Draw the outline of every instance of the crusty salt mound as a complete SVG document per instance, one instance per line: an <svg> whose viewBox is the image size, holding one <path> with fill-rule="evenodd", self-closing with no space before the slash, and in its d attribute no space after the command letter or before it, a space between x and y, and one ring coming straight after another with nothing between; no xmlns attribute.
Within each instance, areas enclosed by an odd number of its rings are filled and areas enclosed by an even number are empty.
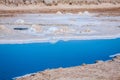
<svg viewBox="0 0 120 80"><path fill-rule="evenodd" d="M0 34L12 34L13 31L5 26L4 25L0 25Z"/></svg>
<svg viewBox="0 0 120 80"><path fill-rule="evenodd" d="M39 25L33 24L30 29L31 30L36 33L39 33L43 31L41 26Z"/></svg>
<svg viewBox="0 0 120 80"><path fill-rule="evenodd" d="M14 22L17 24L24 24L25 21L23 19L19 19Z"/></svg>
<svg viewBox="0 0 120 80"><path fill-rule="evenodd" d="M55 12L57 13L55 14L62 15L62 12L58 11L59 12Z"/></svg>

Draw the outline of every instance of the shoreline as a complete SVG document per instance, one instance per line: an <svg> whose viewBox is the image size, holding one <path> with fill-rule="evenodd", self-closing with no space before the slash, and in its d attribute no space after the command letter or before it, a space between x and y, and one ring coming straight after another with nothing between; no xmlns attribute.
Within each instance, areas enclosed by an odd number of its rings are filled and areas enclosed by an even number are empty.
<svg viewBox="0 0 120 80"><path fill-rule="evenodd" d="M71 37L71 38L57 39L57 38L52 40L51 38L51 40L43 39L28 39L24 40L26 39L22 40L18 39L20 40L0 40L0 44L26 44L39 43L49 43L54 44L60 41L65 41L63 42L71 41L75 41L88 40L111 40L120 39L120 35L116 37L114 36L108 36L102 37L104 36L100 37L102 36L93 36L89 37L87 36L83 36L79 39L80 38L76 38L76 39Z"/></svg>
<svg viewBox="0 0 120 80"><path fill-rule="evenodd" d="M35 80L33 79L40 80L46 79L61 80L85 80L83 79L87 80L91 79L92 80L119 80L120 78L120 71L119 73L120 67L119 69L120 63L119 64L120 60L120 56L119 55L117 56L113 56L115 57L111 59L113 60L101 61L101 60L94 62L96 63L90 64L85 64L78 66L74 67L62 68L52 69L39 72L28 74L26 74L26 75L13 78L15 80Z"/></svg>

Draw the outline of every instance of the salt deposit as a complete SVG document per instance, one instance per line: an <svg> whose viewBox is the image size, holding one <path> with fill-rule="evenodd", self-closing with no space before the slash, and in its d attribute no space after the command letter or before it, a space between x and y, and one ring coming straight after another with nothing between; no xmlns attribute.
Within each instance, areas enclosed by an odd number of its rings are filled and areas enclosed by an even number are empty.
<svg viewBox="0 0 120 80"><path fill-rule="evenodd" d="M33 31L37 33L42 32L42 27L39 25L34 25L36 24L32 25L31 29L33 29Z"/></svg>
<svg viewBox="0 0 120 80"><path fill-rule="evenodd" d="M111 55L108 57L113 57L120 56L120 53L116 53L118 54Z"/></svg>
<svg viewBox="0 0 120 80"><path fill-rule="evenodd" d="M83 15L91 16L89 15L91 14L87 11L85 11L84 13L83 11Z"/></svg>
<svg viewBox="0 0 120 80"><path fill-rule="evenodd" d="M12 30L9 28L3 25L0 25L0 34L10 34L11 33L12 35Z"/></svg>
<svg viewBox="0 0 120 80"><path fill-rule="evenodd" d="M82 15L83 13L82 12L78 12L78 15Z"/></svg>
<svg viewBox="0 0 120 80"><path fill-rule="evenodd" d="M68 15L74 15L71 13L65 13Z"/></svg>
<svg viewBox="0 0 120 80"><path fill-rule="evenodd" d="M2 35L2 39L0 39L0 43L24 43L41 42L55 42L61 40L65 41L72 40L78 40L103 39L110 39L119 38L120 36L120 28L117 26L120 26L119 22L120 20L120 16L110 16L112 17L102 16L98 17L86 11L81 15L77 14L71 14L73 15L67 14L60 15L56 14L22 14L16 17L14 17L0 18L0 23L2 23L2 24L7 26L3 27L7 29L5 31L5 29L0 32L1 33L0 38ZM8 40L5 40L9 37L7 37L2 33L6 33L6 31L11 33L13 32L15 34L7 34L12 40L11 42L8 38ZM28 28L28 30L22 30L16 31L13 29L18 27L19 28ZM16 22L17 24L14 23L14 20L18 20ZM11 24L7 25L5 25L9 23ZM9 30L7 31L7 30L9 26ZM23 39L25 38L26 40ZM19 34L19 38L18 36Z"/></svg>
<svg viewBox="0 0 120 80"><path fill-rule="evenodd" d="M63 13L59 11L55 14L57 14L61 15Z"/></svg>
<svg viewBox="0 0 120 80"><path fill-rule="evenodd" d="M18 19L14 22L18 24L23 24L25 21L22 19Z"/></svg>

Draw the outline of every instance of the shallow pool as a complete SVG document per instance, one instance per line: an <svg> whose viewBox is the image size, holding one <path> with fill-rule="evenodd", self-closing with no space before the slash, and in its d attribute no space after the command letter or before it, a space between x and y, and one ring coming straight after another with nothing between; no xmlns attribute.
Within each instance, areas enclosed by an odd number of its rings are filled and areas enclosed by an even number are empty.
<svg viewBox="0 0 120 80"><path fill-rule="evenodd" d="M120 39L113 39L109 40L88 40L70 41L66 42L60 41L54 44L46 43L25 44L6 44L0 45L0 80L9 80L15 77L24 75L28 73L31 73L44 70L47 69L63 67L69 67L81 65L83 63L89 63L89 64L93 63L97 60L107 60L112 59L108 56L118 53L120 53Z"/></svg>

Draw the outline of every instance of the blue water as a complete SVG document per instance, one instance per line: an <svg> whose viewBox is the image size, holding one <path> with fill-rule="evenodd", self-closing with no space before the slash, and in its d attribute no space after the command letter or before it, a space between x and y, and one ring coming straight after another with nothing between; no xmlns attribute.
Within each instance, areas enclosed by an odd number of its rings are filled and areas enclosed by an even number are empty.
<svg viewBox="0 0 120 80"><path fill-rule="evenodd" d="M97 60L107 60L112 59L108 56L116 53L120 53L120 39L112 39L110 40L89 40L71 41L66 42L60 41L56 44L44 43L25 44L12 44L0 45L0 80L11 80L11 78L18 76L25 75L23 74L31 73L44 70L47 69L62 67L66 67L77 66L83 63L93 63Z"/></svg>

